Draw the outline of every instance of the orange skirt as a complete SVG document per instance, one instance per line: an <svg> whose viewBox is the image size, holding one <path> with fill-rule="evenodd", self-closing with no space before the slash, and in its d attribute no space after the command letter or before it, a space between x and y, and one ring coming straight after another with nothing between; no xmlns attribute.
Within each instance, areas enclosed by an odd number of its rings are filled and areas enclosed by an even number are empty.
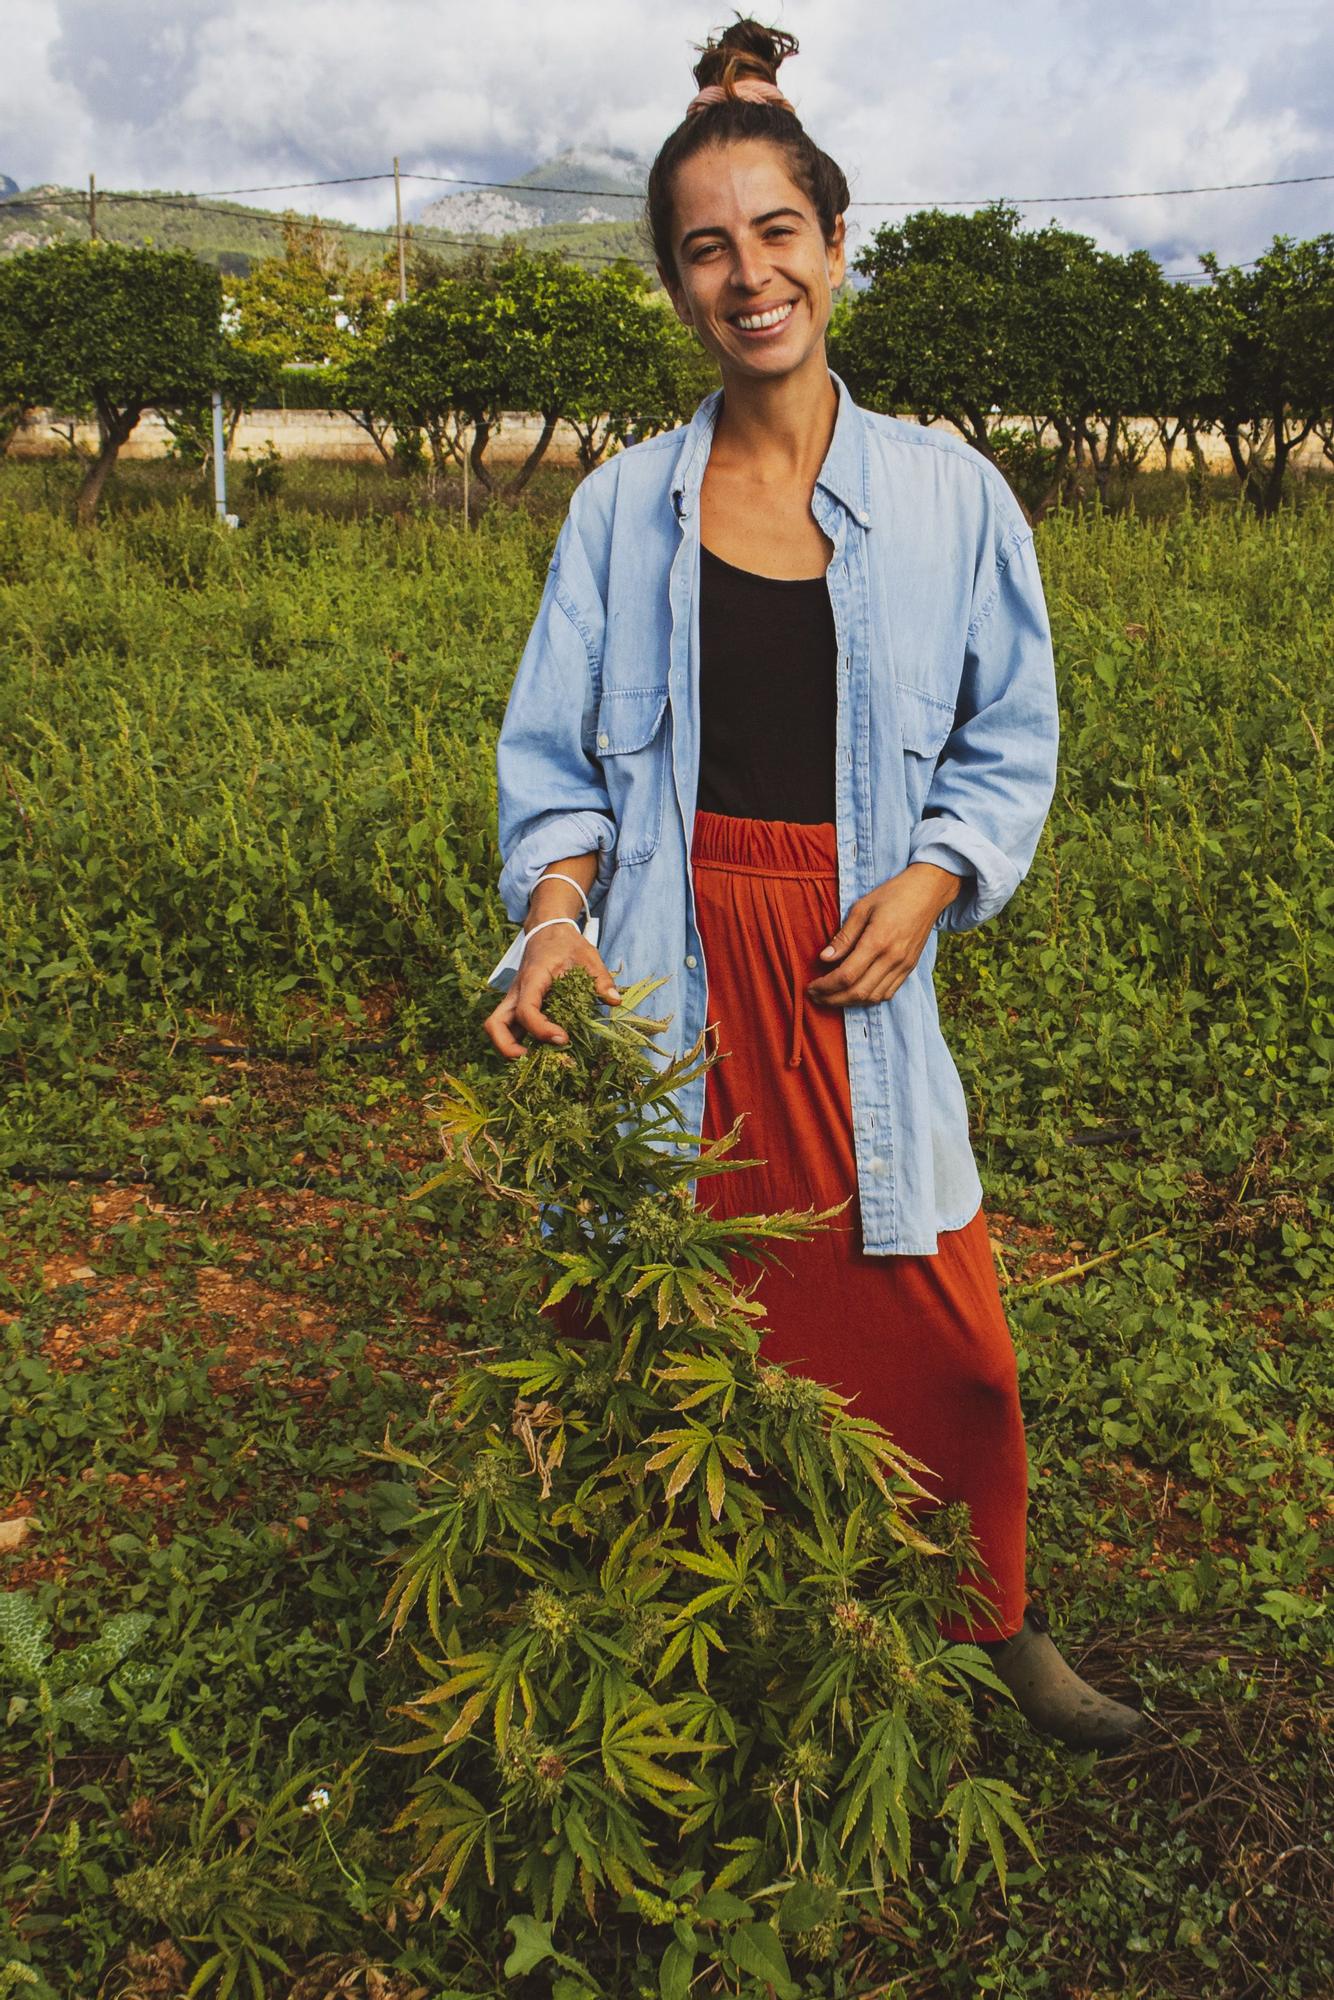
<svg viewBox="0 0 1334 2000"><path fill-rule="evenodd" d="M867 1255L862 1249L843 1009L808 1000L803 989L825 969L817 954L840 926L835 826L757 819L696 811L692 851L697 916L709 979L707 1020L717 1026L720 1058L708 1072L702 1135L717 1138L745 1113L732 1157L763 1162L700 1179L697 1202L722 1216L850 1204L808 1240L776 1245L781 1261L759 1274L763 1353L850 1396L852 1413L873 1418L905 1449L933 1469L921 1478L938 1503L966 1500L985 1569L966 1576L995 1606L992 1623L943 1622L941 1631L952 1639L999 1639L1018 1631L1025 1606L1027 1460L1014 1345L1006 1322L983 1208L961 1229L940 1232L936 1256ZM745 1283L755 1283L758 1266L745 1264Z"/></svg>

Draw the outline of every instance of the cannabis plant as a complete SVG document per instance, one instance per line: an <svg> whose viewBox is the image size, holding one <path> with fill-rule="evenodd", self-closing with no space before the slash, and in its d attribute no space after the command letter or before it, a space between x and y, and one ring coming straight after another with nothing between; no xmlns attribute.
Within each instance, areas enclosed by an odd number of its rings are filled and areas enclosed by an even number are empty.
<svg viewBox="0 0 1334 2000"><path fill-rule="evenodd" d="M458 1369L432 1449L411 1455L386 1440L384 1455L416 1479L422 1502L386 1599L387 1651L411 1628L422 1687L395 1709L413 1728L394 1748L419 1764L395 1831L411 1830L416 1855L409 1878L474 1935L516 1934L511 1970L534 1964L533 1939L576 1976L565 1992L601 1991L611 1953L652 1925L659 1991L672 2000L710 1959L752 1991L792 1991L784 1942L816 1961L836 1955L841 1924L908 1871L914 1821L953 1820L957 1867L980 1832L1004 1881L1006 1825L1029 1845L1011 1787L969 1772L976 1684L1006 1695L980 1648L943 1639L937 1623L981 1602L962 1572L980 1561L965 1505L923 1508L922 1466L832 1389L764 1359L761 1305L743 1276L838 1211L722 1218L694 1201L689 1182L732 1169L741 1126L702 1146L679 1128L674 1095L718 1055L697 1046L667 1063L650 1040L665 1025L640 1011L661 980L640 981L604 1016L589 975L575 968L552 984L547 1010L569 1043L534 1045L483 1093L452 1080L441 1116L447 1162L430 1187L469 1175L526 1220L528 1248L512 1318L493 1347Z"/></svg>

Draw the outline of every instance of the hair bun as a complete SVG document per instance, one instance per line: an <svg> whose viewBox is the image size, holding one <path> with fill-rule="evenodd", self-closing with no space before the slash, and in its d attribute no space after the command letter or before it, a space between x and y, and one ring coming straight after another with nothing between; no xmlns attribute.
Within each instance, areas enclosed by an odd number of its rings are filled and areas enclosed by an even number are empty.
<svg viewBox="0 0 1334 2000"><path fill-rule="evenodd" d="M739 77L751 76L776 84L778 68L786 58L799 52L796 37L782 30L766 27L751 18L736 20L717 40L711 39L703 45L699 62L693 67L693 74L701 90L715 84L730 92Z"/></svg>

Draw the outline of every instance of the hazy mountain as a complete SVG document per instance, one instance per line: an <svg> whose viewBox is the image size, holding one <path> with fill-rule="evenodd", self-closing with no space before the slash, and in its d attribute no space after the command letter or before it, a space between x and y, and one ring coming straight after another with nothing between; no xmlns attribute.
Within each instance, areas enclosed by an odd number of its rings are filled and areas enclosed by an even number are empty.
<svg viewBox="0 0 1334 2000"><path fill-rule="evenodd" d="M516 236L531 247L557 251L594 266L620 256L652 268L640 225L647 165L625 150L572 149L524 174L515 191L478 189L426 204L409 221L412 242L450 261L462 256L472 240L493 246L501 236ZM282 214L229 201L141 189L130 202L107 195L98 204L98 232L105 240L185 249L226 271L244 275L257 258L283 254ZM87 192L48 184L21 191L12 180L0 176L0 258L68 238L88 239ZM355 265L378 262L392 245L392 231L333 224ZM624 191L624 198L607 198L603 190ZM555 195L543 191L551 186L572 191Z"/></svg>
<svg viewBox="0 0 1334 2000"><path fill-rule="evenodd" d="M558 225L635 222L640 210L649 164L625 149L574 149L567 151L517 177L512 189L479 188L433 199L415 212L419 224L461 234L496 235ZM547 192L551 187L567 192Z"/></svg>

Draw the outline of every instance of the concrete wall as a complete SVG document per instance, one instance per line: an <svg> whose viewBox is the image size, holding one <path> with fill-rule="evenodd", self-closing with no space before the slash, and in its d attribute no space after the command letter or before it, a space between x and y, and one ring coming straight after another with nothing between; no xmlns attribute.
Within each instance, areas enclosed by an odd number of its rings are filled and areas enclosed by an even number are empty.
<svg viewBox="0 0 1334 2000"><path fill-rule="evenodd" d="M231 453L262 453L270 442L282 456L380 462L372 440L345 414L319 410L256 410L243 416ZM525 458L540 432L540 420L532 415L509 413L489 446L487 459L509 464ZM68 453L66 439L50 427L49 412L38 412L16 431L9 448L11 457L27 457ZM143 417L123 449L125 458L155 458L165 453L171 434L153 412ZM577 439L566 424L560 423L547 453L547 463L574 464L577 457ZM1149 439L1146 467L1161 466L1164 458L1151 422L1137 418L1127 428ZM1228 471L1231 462L1223 439L1210 434L1202 440L1207 465ZM1311 438L1294 457L1293 462L1314 469L1323 460L1319 440ZM78 425L75 434L79 447L94 453L97 443L96 426ZM1174 464L1183 470L1189 459L1184 443L1178 444Z"/></svg>
<svg viewBox="0 0 1334 2000"><path fill-rule="evenodd" d="M350 417L336 411L275 409L249 411L240 421L232 451L263 453L269 440L282 456L380 461L375 445ZM509 462L525 458L540 432L540 419L524 414L506 415L488 450L488 461ZM49 412L40 411L18 428L8 449L14 458L68 453L66 438L51 427ZM171 435L155 412L143 416L121 452L126 458L155 458L165 453ZM547 454L552 463L574 463L577 455L577 440L568 425L559 424ZM76 443L90 453L97 451L97 427L90 423L76 426Z"/></svg>

